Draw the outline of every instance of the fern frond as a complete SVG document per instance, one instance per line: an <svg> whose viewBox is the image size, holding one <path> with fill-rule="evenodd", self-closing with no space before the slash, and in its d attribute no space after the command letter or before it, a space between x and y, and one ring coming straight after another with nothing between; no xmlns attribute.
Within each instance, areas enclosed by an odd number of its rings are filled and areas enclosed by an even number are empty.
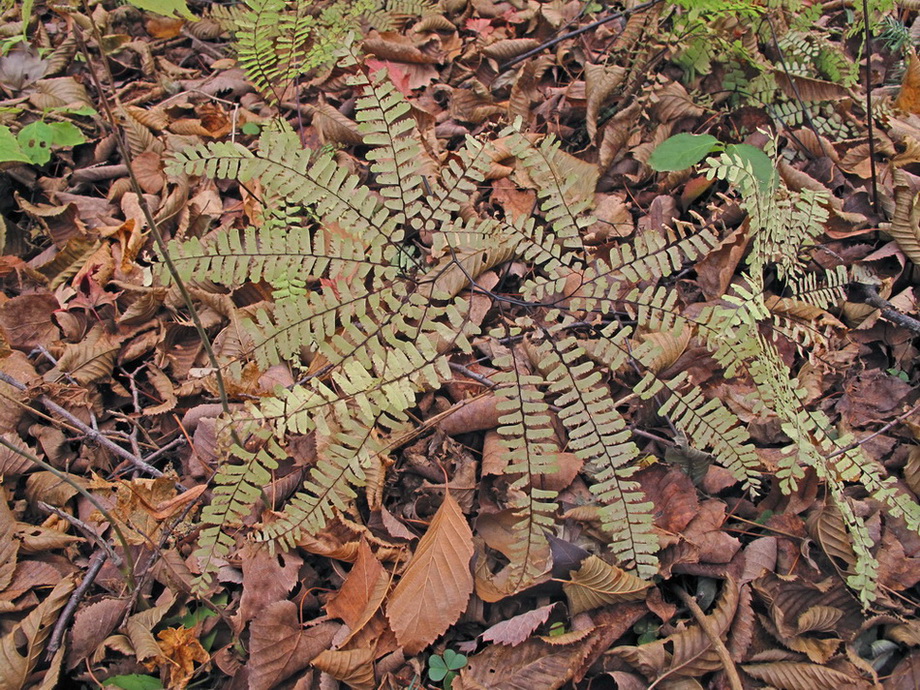
<svg viewBox="0 0 920 690"><path fill-rule="evenodd" d="M653 505L647 502L637 482L630 479L637 467L630 465L639 454L622 417L616 410L608 386L603 383L602 376L590 360L585 360L586 350L574 337L569 337L557 342L548 340L538 347L541 371L549 383L549 393L556 396L555 404L560 408L559 416L568 433L568 449L585 462L586 474L595 480L590 488L600 504L599 515L602 529L611 536L610 549L627 568L636 568L640 577L650 577L657 572L657 538L652 527Z"/></svg>
<svg viewBox="0 0 920 690"><path fill-rule="evenodd" d="M271 482L271 472L277 468L278 458L286 456L268 429L253 428L246 444L256 447L254 451L235 444L229 449L228 456L220 466L212 481L214 486L210 503L202 509L201 520L202 526L194 555L201 569L199 584L202 589L206 589L223 560L227 559L237 539L229 530L242 527L242 521L249 513L261 494L262 489Z"/></svg>
<svg viewBox="0 0 920 690"><path fill-rule="evenodd" d="M495 393L499 396L498 409L500 414L498 432L508 457L507 474L516 476L511 485L512 489L511 507L515 510L517 521L512 529L516 537L514 547L509 553L511 572L510 583L513 591L519 591L545 572L547 565L547 534L551 532L555 522L556 504L556 492L540 488L540 476L557 471L560 448L556 439L548 404L537 387L544 381L541 376L530 373L525 357L511 351L506 355L495 358L495 363L503 370L491 377L498 386Z"/></svg>

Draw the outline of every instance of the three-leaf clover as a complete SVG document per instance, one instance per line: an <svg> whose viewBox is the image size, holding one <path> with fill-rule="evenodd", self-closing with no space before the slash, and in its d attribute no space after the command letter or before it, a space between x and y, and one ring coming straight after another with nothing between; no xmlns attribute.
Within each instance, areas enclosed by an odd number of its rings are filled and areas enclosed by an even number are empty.
<svg viewBox="0 0 920 690"><path fill-rule="evenodd" d="M446 690L452 687L452 681L456 676L458 671L464 668L467 663L467 657L450 649L446 649L442 655L432 655L428 661L428 678L434 682L443 681L442 686Z"/></svg>

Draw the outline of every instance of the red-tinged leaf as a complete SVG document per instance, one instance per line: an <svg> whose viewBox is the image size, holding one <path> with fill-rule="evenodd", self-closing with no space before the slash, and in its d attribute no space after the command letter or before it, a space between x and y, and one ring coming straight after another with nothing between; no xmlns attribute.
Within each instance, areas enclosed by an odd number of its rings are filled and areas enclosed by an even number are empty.
<svg viewBox="0 0 920 690"><path fill-rule="evenodd" d="M455 499L448 493L424 536L420 540L414 556L392 594L387 607L387 616L400 644L405 648L407 654L416 654L432 642L457 620L465 609L473 588L473 577L468 566L473 553L472 533Z"/></svg>
<svg viewBox="0 0 920 690"><path fill-rule="evenodd" d="M316 656L330 647L340 625L330 622L324 622L306 629L299 623L299 607L292 601L281 601L271 605L253 621L250 630L249 690L271 690L296 673L306 668Z"/></svg>
<svg viewBox="0 0 920 690"><path fill-rule="evenodd" d="M338 593L327 602L326 609L330 616L342 619L349 626L352 636L363 627L380 607L389 587L390 577L371 550L367 543L366 539L362 539L358 548L358 556L347 578Z"/></svg>
<svg viewBox="0 0 920 690"><path fill-rule="evenodd" d="M284 599L298 581L298 574L303 563L303 559L295 553L272 553L263 545L247 544L242 551L243 591L241 599L239 616L244 624L257 616L270 605Z"/></svg>
<svg viewBox="0 0 920 690"><path fill-rule="evenodd" d="M483 641L513 646L520 644L533 634L538 627L546 622L553 611L557 608L559 604L550 604L524 613L498 623L486 630L482 635Z"/></svg>

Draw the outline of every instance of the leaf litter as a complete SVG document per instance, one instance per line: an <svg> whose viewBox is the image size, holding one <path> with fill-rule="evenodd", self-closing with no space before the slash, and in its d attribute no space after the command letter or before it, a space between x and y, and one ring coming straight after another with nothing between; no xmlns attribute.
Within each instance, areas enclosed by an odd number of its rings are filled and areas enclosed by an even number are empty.
<svg viewBox="0 0 920 690"><path fill-rule="evenodd" d="M879 599L864 610L843 584L855 561L842 516L811 471L791 496L773 487L754 499L725 471L685 446L638 404L629 409L649 463L636 478L654 504L662 558L656 581L643 581L602 557L604 539L582 475L588 470L575 461L544 478L562 492L562 530L551 542L551 570L532 588L508 599L496 587L513 517L495 502L506 464L494 432L500 416L486 365L457 358L454 379L418 402L426 426L394 453L380 490L284 555L250 542L219 564L217 584L204 598L194 593L196 517L216 460L216 382L178 293L150 281L151 241L138 192L171 237L199 237L214 227L259 226L265 213L257 184L246 188L167 174L163 161L190 142L235 140L246 144L277 115L288 119L308 147L328 146L346 166L365 170L351 89L336 69L319 68L280 101L261 97L231 56L225 34L211 17L190 23L177 2L171 20L130 7L97 4L92 15L104 44L123 108L115 114L131 148L140 190L131 187L87 65L77 61L69 21L90 22L78 9L56 14L42 4L29 42L15 45L0 59L1 125L33 130L62 117L70 139L29 160L12 153L4 171L0 389L7 401L0 414L2 490L0 564L0 688L110 683L118 687L419 688L431 656L457 649L469 657L453 688L661 687L903 688L920 676L920 627L917 622L920 539L863 494L850 497L868 523L877 548ZM814 261L856 266L873 294L852 295L832 313L777 298L770 308L789 323L784 357L795 362L810 405L825 412L916 497L920 482L917 329L917 298L920 63L881 43L873 46L876 106L883 114L873 177L862 86L855 78L858 52L844 34L845 10L827 9L820 38L802 37L785 25L781 45L826 56L822 75L795 74L778 63L776 43L736 17L710 31L744 44L790 103L821 102L811 115L735 98L723 83L755 78L723 55L680 49L672 5L657 4L526 55L613 9L598 3L448 1L420 20L363 36L364 68L383 70L409 100L435 160L468 134L488 139L497 124L519 118L525 131L557 135L565 144L556 164L581 171L579 194L596 202L598 220L584 239L595 247L690 216L726 229L720 248L679 276L674 285L690 301L724 296L750 242L735 199L686 168L720 141L762 149L764 126L783 130L779 174L791 189L823 189L831 193L831 216ZM753 410L745 382L714 377L706 354L693 343L649 332L662 348L661 371L686 372L705 395L723 399L747 423L766 473L776 466L784 430ZM247 347L238 321L268 296L264 284L250 282L227 294L190 282L220 362ZM468 202L514 219L528 214L537 201L525 172L514 168L501 140L492 139L487 186ZM320 436L291 440L289 463L274 472L261 501L239 528L270 521L326 443ZM290 372L247 367L230 382L234 405L292 383ZM705 134L687 161L662 165L657 147L671 135ZM493 275L495 285L529 269L513 263ZM905 2L896 17L907 27L918 15ZM495 305L482 299L479 319L488 319ZM12 36L18 14L3 15Z"/></svg>

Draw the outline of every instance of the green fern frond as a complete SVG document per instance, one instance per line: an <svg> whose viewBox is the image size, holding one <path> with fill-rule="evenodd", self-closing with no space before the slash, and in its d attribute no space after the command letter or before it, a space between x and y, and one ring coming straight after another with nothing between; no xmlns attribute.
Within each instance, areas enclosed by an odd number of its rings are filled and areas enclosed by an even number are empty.
<svg viewBox="0 0 920 690"><path fill-rule="evenodd" d="M256 449L244 448L235 444L230 448L226 459L220 466L212 482L214 486L210 503L203 510L201 516L202 526L194 555L201 570L200 588L204 590L210 585L219 566L229 555L237 540L230 530L242 527L242 521L250 512L261 495L262 488L270 484L272 471L277 468L279 457L284 457L284 452L267 429L253 428L246 444Z"/></svg>
<svg viewBox="0 0 920 690"><path fill-rule="evenodd" d="M637 482L630 479L638 452L622 417L616 410L608 387L592 361L585 359L586 351L580 342L571 336L558 341L548 340L538 347L541 372L549 384L549 393L556 396L555 403L560 409L559 416L568 434L567 448L585 463L586 472L594 481L590 488L600 504L599 516L602 529L611 537L610 550L626 568L635 568L640 577L650 577L656 573L658 542L652 526L652 505L647 502Z"/></svg>

